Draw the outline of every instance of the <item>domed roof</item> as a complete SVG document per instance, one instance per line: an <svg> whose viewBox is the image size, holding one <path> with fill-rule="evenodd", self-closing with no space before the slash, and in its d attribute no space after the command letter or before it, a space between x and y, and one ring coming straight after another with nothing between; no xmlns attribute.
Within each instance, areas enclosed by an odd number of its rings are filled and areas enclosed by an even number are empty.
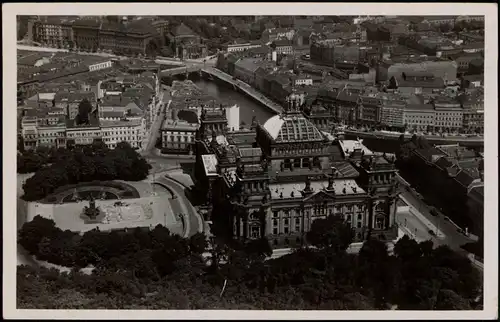
<svg viewBox="0 0 500 322"><path fill-rule="evenodd" d="M324 137L320 131L308 120L300 114L294 114L292 115L276 115L267 120L263 126L263 127L269 134L275 142L289 142L312 141L319 141L324 139Z"/></svg>

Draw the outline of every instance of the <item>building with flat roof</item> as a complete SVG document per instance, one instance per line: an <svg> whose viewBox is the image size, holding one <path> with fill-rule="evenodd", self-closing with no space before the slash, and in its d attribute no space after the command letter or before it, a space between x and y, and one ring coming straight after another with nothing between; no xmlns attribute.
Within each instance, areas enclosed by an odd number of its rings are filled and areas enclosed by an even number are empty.
<svg viewBox="0 0 500 322"><path fill-rule="evenodd" d="M392 77L399 79L401 78L403 73L427 72L431 74L436 78L440 78L449 82L457 80L457 72L458 66L456 62L448 60L439 60L435 61L429 60L412 61L410 60L403 62L394 62L390 60L379 62L377 69L377 79L380 81L387 81Z"/></svg>

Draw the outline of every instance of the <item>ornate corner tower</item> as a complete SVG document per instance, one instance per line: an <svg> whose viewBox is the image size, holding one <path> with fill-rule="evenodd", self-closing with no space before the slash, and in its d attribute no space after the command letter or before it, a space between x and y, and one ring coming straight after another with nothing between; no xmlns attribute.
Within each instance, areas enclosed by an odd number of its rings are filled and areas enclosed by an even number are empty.
<svg viewBox="0 0 500 322"><path fill-rule="evenodd" d="M389 241L396 239L397 235L397 226L395 221L396 211L396 201L399 194L398 185L396 178L397 172L394 163L394 159L390 159L383 156L363 156L362 160L357 163L360 174L359 183L370 195L367 201L368 213L368 225L365 238L374 238L382 240Z"/></svg>

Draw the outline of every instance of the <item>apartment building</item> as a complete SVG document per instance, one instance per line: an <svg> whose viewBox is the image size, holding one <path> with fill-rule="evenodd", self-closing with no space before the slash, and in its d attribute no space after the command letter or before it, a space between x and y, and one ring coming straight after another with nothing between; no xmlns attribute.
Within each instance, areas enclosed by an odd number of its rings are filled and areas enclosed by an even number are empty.
<svg viewBox="0 0 500 322"><path fill-rule="evenodd" d="M462 128L463 124L463 110L459 102L444 98L440 98L432 102L435 110L435 125L438 129L445 130L458 130Z"/></svg>
<svg viewBox="0 0 500 322"><path fill-rule="evenodd" d="M146 130L145 119L129 119L123 118L119 120L100 120L100 125L102 140L111 149L115 148L118 143L125 141L129 143L134 148L141 148Z"/></svg>
<svg viewBox="0 0 500 322"><path fill-rule="evenodd" d="M97 139L102 139L105 144L110 148L115 148L118 142L127 141L133 148L140 148L145 134L145 119L141 118L129 118L122 117L118 118L116 116L100 120L93 120L89 125L77 125L74 120L65 121L65 117L61 116L58 118L58 122L50 122L45 118L39 118L35 116L24 116L21 122L21 134L24 144L24 149L33 149L39 146L58 147L66 147L70 145L86 145L91 144Z"/></svg>
<svg viewBox="0 0 500 322"><path fill-rule="evenodd" d="M72 22L56 17L46 17L39 20L34 23L34 38L33 40L52 47L67 48L73 45L73 38Z"/></svg>
<svg viewBox="0 0 500 322"><path fill-rule="evenodd" d="M49 108L44 111L34 110L27 110L21 120L21 130L20 132L24 142L24 149L32 149L41 146L58 147L65 146L66 143L65 138L65 133L66 127L65 116L60 113L51 113Z"/></svg>
<svg viewBox="0 0 500 322"><path fill-rule="evenodd" d="M81 145L88 145L93 144L94 140L101 139L102 135L98 120L94 118L90 118L90 124L77 124L75 120L68 120L66 124L66 138L68 146Z"/></svg>
<svg viewBox="0 0 500 322"><path fill-rule="evenodd" d="M293 54L294 50L293 47L293 43L291 40L285 39L274 40L275 50L278 54L289 55Z"/></svg>
<svg viewBox="0 0 500 322"><path fill-rule="evenodd" d="M177 115L178 113L177 109L172 109L172 119L167 120L163 125L161 130L162 134L162 146L163 150L167 153L191 153L195 139L196 132L198 128L198 124L189 123L183 120L179 120Z"/></svg>
<svg viewBox="0 0 500 322"><path fill-rule="evenodd" d="M433 129L435 125L435 121L436 115L433 104L408 104L404 110L403 119L405 126L408 130L427 131L430 125Z"/></svg>
<svg viewBox="0 0 500 322"><path fill-rule="evenodd" d="M380 111L381 123L385 125L385 126L402 128L404 125L404 112L406 105L406 101L403 99L395 95L380 94L381 102Z"/></svg>
<svg viewBox="0 0 500 322"><path fill-rule="evenodd" d="M21 135L23 139L24 147L25 150L33 149L38 146L38 135L37 116L24 116L21 122Z"/></svg>
<svg viewBox="0 0 500 322"><path fill-rule="evenodd" d="M458 99L462 107L463 117L463 128L468 131L473 131L477 132L484 133L484 94L483 89L479 88L459 96Z"/></svg>
<svg viewBox="0 0 500 322"><path fill-rule="evenodd" d="M357 108L351 108L350 115L349 119L353 120L355 119L354 115L359 114L359 120L365 123L376 124L381 123L381 108L382 102L381 98L376 96L370 95L354 95L346 93L340 93L345 96L344 100L351 99L355 107L357 104ZM356 110L360 112L356 113Z"/></svg>
<svg viewBox="0 0 500 322"><path fill-rule="evenodd" d="M58 124L40 124L37 126L38 136L38 146L46 146L59 148L60 147L66 147L66 125L63 117Z"/></svg>

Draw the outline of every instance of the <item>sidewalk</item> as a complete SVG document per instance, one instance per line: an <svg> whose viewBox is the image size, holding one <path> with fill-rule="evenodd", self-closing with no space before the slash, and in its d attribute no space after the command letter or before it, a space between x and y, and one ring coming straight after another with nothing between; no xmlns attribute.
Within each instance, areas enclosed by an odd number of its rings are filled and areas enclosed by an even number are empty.
<svg viewBox="0 0 500 322"><path fill-rule="evenodd" d="M417 236L413 233L406 227L403 225L399 225L398 229L399 228L403 234L407 235L412 239L413 239L419 243L427 240L423 238Z"/></svg>
<svg viewBox="0 0 500 322"><path fill-rule="evenodd" d="M446 237L444 233L435 225L420 212L402 195L400 195L400 197L405 203L409 205L410 209L409 208L411 214L418 218L420 222L424 224L428 229L436 233L436 237L441 239Z"/></svg>

